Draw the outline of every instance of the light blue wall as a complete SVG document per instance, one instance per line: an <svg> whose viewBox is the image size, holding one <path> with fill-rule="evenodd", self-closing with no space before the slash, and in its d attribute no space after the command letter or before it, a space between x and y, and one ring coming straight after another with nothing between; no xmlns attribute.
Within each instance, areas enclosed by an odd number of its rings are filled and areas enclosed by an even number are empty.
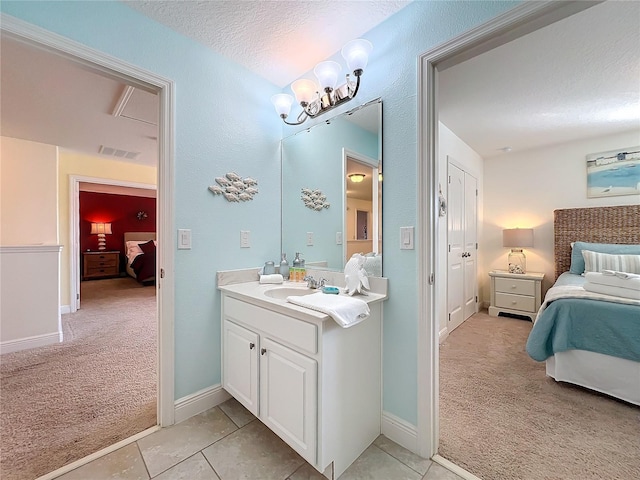
<svg viewBox="0 0 640 480"><path fill-rule="evenodd" d="M380 96L383 103L383 164L384 168L383 203L383 275L389 279L389 298L384 307L384 364L383 368L384 382L383 402L384 410L413 424L417 425L417 348L426 348L417 345L418 329L418 275L417 254L415 250L400 250L399 230L401 226L416 225L417 205L417 86L418 56L438 45L502 13L521 2L487 1L415 1L363 36L375 46L363 76L361 90L355 100L335 110L338 113ZM345 62L337 53L332 59L345 66ZM296 127L285 127L286 136L294 131ZM298 110L292 109L292 118L298 115ZM305 78L313 78L312 73L307 73ZM314 121L303 124L307 128Z"/></svg>
<svg viewBox="0 0 640 480"><path fill-rule="evenodd" d="M280 248L280 173L279 142L282 128L268 99L279 89L264 80L197 43L166 28L117 2L3 2L1 8L3 12L74 40L170 79L176 83L175 152L175 228L192 228L193 250L176 250L175 293L175 399L180 398L220 382L220 296L216 289L215 274L217 270L258 266L267 258L276 258ZM206 190L216 178L230 171L257 179L259 191L252 202L230 203ZM239 249L240 230L251 230L251 249Z"/></svg>
<svg viewBox="0 0 640 480"><path fill-rule="evenodd" d="M282 137L281 123L267 99L277 90L273 86L197 44L114 2L1 2L2 11L105 52L174 80L177 84L176 149L176 228L193 228L194 250L177 252L176 291L176 399L220 381L219 322L219 296L215 290L215 270L261 265L266 258L276 259L280 248L279 229L280 203L277 139ZM390 280L389 298L384 309L384 410L416 425L417 421L417 348L418 300L416 251L399 250L399 227L416 224L417 200L417 87L418 55L451 38L490 19L520 2L492 1L415 1L364 36L375 45L356 104L381 97L383 101L384 227L384 273ZM253 203L228 204L220 198L212 198L206 187L217 176L231 170L258 178L260 191ZM239 229L252 230L252 249L239 249ZM336 110L336 114L353 107L348 103ZM286 127L285 137L296 130Z"/></svg>

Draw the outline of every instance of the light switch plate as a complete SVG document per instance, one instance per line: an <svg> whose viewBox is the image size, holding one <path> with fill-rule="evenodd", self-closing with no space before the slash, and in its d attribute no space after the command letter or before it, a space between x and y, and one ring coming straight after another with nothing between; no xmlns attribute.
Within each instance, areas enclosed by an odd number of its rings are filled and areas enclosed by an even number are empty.
<svg viewBox="0 0 640 480"><path fill-rule="evenodd" d="M342 232L336 232L336 245L342 245L343 243L343 237Z"/></svg>
<svg viewBox="0 0 640 480"><path fill-rule="evenodd" d="M400 249L405 249L410 250L414 249L414 226L409 226L407 227L400 227Z"/></svg>
<svg viewBox="0 0 640 480"><path fill-rule="evenodd" d="M306 235L307 240L306 243L307 246L313 246L314 244L314 236L313 232L307 232Z"/></svg>
<svg viewBox="0 0 640 480"><path fill-rule="evenodd" d="M191 229L178 229L178 249L191 249Z"/></svg>
<svg viewBox="0 0 640 480"><path fill-rule="evenodd" d="M242 248L250 248L250 231L241 231L240 246Z"/></svg>

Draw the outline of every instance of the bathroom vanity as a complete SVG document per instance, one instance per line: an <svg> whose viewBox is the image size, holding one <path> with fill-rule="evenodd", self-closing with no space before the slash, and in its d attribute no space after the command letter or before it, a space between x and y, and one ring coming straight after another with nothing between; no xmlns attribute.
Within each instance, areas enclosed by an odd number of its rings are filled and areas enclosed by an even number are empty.
<svg viewBox="0 0 640 480"><path fill-rule="evenodd" d="M386 278L375 279L375 293L356 297L368 302L371 313L369 318L349 328L341 328L330 316L286 302L286 295L317 293L303 284L290 282L280 285L263 285L256 281L226 284L222 271L218 275L218 287L222 293L222 387L235 398L320 472L330 479L337 478L381 433L381 338L382 302L386 297Z"/></svg>

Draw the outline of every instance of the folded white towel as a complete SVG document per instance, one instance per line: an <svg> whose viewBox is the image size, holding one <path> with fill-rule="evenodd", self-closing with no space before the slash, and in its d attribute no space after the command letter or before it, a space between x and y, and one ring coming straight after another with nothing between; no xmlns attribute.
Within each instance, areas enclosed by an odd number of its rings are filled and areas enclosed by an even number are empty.
<svg viewBox="0 0 640 480"><path fill-rule="evenodd" d="M280 274L269 274L267 275L260 275L260 283L263 284L279 284L283 283L284 280L282 275Z"/></svg>
<svg viewBox="0 0 640 480"><path fill-rule="evenodd" d="M585 277L586 281L595 284L610 286L621 288L630 289L636 291L640 291L640 275L630 274L626 274L631 276L627 278L620 277L619 275L613 275L607 274L603 271L602 273L596 272L586 272ZM614 272L617 273L625 273L623 272Z"/></svg>
<svg viewBox="0 0 640 480"><path fill-rule="evenodd" d="M618 297L627 298L629 299L640 300L640 290L619 287L588 282L584 283L584 290L596 293Z"/></svg>
<svg viewBox="0 0 640 480"><path fill-rule="evenodd" d="M333 318L338 324L344 328L350 327L359 323L370 316L370 309L365 301L347 296L341 295L329 295L320 293L303 296L289 296L286 300L291 303L327 314Z"/></svg>

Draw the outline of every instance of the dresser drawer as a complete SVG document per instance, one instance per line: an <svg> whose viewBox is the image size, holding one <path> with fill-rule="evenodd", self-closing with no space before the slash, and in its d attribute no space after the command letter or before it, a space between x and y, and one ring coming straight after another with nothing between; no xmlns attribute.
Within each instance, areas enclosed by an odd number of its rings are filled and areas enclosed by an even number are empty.
<svg viewBox="0 0 640 480"><path fill-rule="evenodd" d="M229 297L224 297L224 315L228 318L257 330L271 333L267 337L286 342L290 345L314 354L318 352L317 341L317 327L312 324L281 314Z"/></svg>
<svg viewBox="0 0 640 480"><path fill-rule="evenodd" d="M104 258L89 257L86 261L87 261L87 268L91 269L95 268L114 267L117 265L117 258L114 257Z"/></svg>
<svg viewBox="0 0 640 480"><path fill-rule="evenodd" d="M495 297L496 307L529 312L535 312L535 298L531 296L516 295L496 292Z"/></svg>
<svg viewBox="0 0 640 480"><path fill-rule="evenodd" d="M536 281L534 280L517 279L507 278L495 278L495 291L499 292L522 295L528 295L535 296L536 292Z"/></svg>

